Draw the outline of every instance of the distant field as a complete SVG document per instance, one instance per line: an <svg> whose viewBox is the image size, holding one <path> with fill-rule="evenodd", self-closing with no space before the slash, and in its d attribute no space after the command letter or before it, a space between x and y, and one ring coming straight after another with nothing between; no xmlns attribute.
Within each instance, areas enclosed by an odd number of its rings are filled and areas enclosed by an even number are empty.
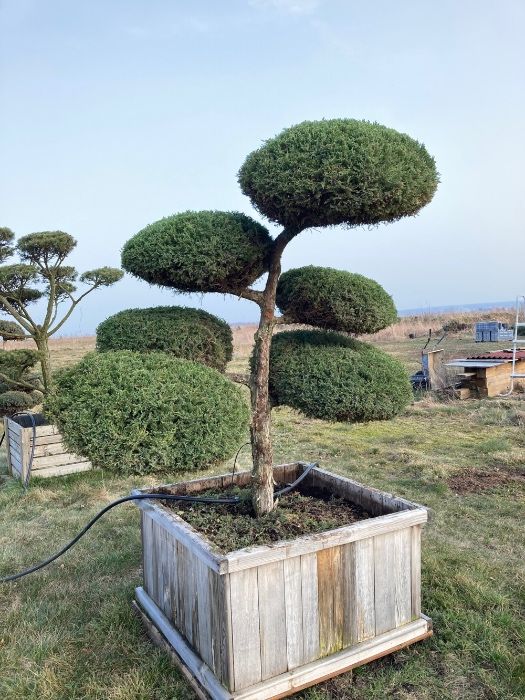
<svg viewBox="0 0 525 700"><path fill-rule="evenodd" d="M433 515L423 537L423 609L434 620L435 636L431 639L299 694L300 699L322 700L521 700L525 695L525 401L519 396L513 398L439 402L430 397L415 402L403 415L390 422L359 425L335 424L308 419L284 407L274 411L273 434L276 462L300 459L319 461L321 466L430 506ZM141 570L138 509L127 505L112 512L57 564L16 584L0 587L0 699L5 700L181 700L194 697L182 677L145 637L130 608L134 587L140 583ZM100 471L43 481L35 480L26 494L7 476L2 454L0 482L0 573L12 572L40 560L73 536L102 506L136 486L173 482L190 476L176 471L149 477L115 477ZM408 325L388 339L384 334L371 340L401 359L409 371L417 370L424 334L410 341ZM54 366L70 365L94 347L94 338L64 338L52 342ZM239 371L246 367L255 327L234 326L235 354L230 368ZM464 354L498 346L474 344L471 331L445 339L446 355ZM240 455L240 467L250 468L250 455L248 447ZM232 469L232 460L210 471L218 473Z"/></svg>

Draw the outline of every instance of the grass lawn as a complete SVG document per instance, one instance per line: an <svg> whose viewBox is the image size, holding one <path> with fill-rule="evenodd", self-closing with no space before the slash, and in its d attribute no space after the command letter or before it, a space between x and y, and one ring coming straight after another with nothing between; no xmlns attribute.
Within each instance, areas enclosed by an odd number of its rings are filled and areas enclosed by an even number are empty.
<svg viewBox="0 0 525 700"><path fill-rule="evenodd" d="M300 698L364 700L391 698L402 700L516 700L525 696L525 402L518 398L444 402L421 399L392 422L357 425L333 424L305 418L288 409L275 410L273 429L276 461L308 460L321 462L321 466L430 506L433 518L423 533L423 610L434 619L435 637L299 694ZM134 587L141 582L138 508L127 504L111 512L69 553L45 570L15 583L0 586L0 699L5 700L163 700L195 697L168 659L146 639L130 608ZM4 453L0 466L0 574L11 573L43 559L72 537L103 505L139 486L189 478L189 473L172 473L149 478L115 478L101 471L45 480L33 480L27 494L6 473ZM91 339L56 341L53 351L56 366L74 362L93 345ZM417 369L420 340L382 341L382 347L404 360L410 372ZM447 352L460 355L478 350L469 340L448 341ZM249 345L244 336L231 366L238 372L245 366ZM240 466L249 467L249 449L241 454ZM231 462L215 469L216 474L231 468Z"/></svg>

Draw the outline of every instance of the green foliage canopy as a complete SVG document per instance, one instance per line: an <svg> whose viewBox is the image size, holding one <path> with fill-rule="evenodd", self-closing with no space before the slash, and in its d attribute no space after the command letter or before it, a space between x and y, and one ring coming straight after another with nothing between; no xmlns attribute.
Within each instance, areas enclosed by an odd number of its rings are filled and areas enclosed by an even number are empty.
<svg viewBox="0 0 525 700"><path fill-rule="evenodd" d="M0 320L0 337L4 340L20 340L25 339L26 335L24 331L19 324L13 321L5 320Z"/></svg>
<svg viewBox="0 0 525 700"><path fill-rule="evenodd" d="M215 316L202 310L174 306L140 309L132 309L121 311L102 322L97 329L97 349L102 352L113 350L131 350L143 352L158 351L166 352L175 356L199 362L223 371L233 354L232 331L228 324Z"/></svg>
<svg viewBox="0 0 525 700"><path fill-rule="evenodd" d="M14 239L14 232L10 228L6 227L0 227L0 263L11 256L14 250L12 243Z"/></svg>
<svg viewBox="0 0 525 700"><path fill-rule="evenodd" d="M122 252L122 265L128 272L153 284L170 287L186 292L239 292L252 283L267 270L267 259L272 241L267 229L246 215L235 212L207 211L193 212L189 211L162 219L144 228L126 243Z"/></svg>
<svg viewBox="0 0 525 700"><path fill-rule="evenodd" d="M70 254L76 246L76 241L70 234L60 231L45 231L32 233L19 238L16 247L21 259L31 264L44 265L53 265L58 263Z"/></svg>
<svg viewBox="0 0 525 700"><path fill-rule="evenodd" d="M277 306L289 323L298 323L316 326L322 328L358 334L373 333L394 323L397 319L397 312L391 296L375 281L361 275L330 268L307 266L287 271L281 275L277 290Z"/></svg>
<svg viewBox="0 0 525 700"><path fill-rule="evenodd" d="M270 358L270 394L274 405L286 405L299 410L307 416L331 421L356 422L392 419L412 400L412 392L407 373L400 362L375 347L336 333L323 331L291 331L276 334L272 342Z"/></svg>
<svg viewBox="0 0 525 700"><path fill-rule="evenodd" d="M248 422L248 408L239 388L212 368L162 353L138 353L130 350L88 354L74 367L57 373L55 387L46 399L45 412L49 419L57 424L69 449L90 459L95 465L116 473L146 473L169 470L173 471L204 468L230 457L244 438Z"/></svg>
<svg viewBox="0 0 525 700"><path fill-rule="evenodd" d="M376 123L351 119L333 119L318 121L306 121L286 129L248 156L239 173L239 181L241 188L261 214L281 225L298 231L309 227L345 224L349 226L370 225L397 220L404 216L414 215L431 200L437 188L438 178L434 161L423 145L406 135Z"/></svg>
<svg viewBox="0 0 525 700"><path fill-rule="evenodd" d="M43 394L39 389L40 384L37 378L28 371L38 362L39 356L38 351L24 349L0 352L0 415L6 415L31 408L42 401Z"/></svg>

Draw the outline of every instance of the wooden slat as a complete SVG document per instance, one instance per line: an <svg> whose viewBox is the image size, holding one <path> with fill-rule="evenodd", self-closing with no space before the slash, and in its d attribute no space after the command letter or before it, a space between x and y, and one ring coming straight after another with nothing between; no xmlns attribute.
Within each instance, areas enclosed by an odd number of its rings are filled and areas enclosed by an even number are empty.
<svg viewBox="0 0 525 700"><path fill-rule="evenodd" d="M257 568L257 579L259 610L259 622L261 669L261 679L266 680L287 670L287 640L286 617L284 573L284 562L276 562Z"/></svg>
<svg viewBox="0 0 525 700"><path fill-rule="evenodd" d="M374 570L375 592L375 628L376 634L381 634L394 628L396 624L395 615L395 580L394 576L395 556L395 533L378 536L374 538Z"/></svg>
<svg viewBox="0 0 525 700"><path fill-rule="evenodd" d="M425 522L428 517L427 510L423 508L411 510L405 510L378 517L360 521L349 526L339 528L329 531L301 537L288 542L279 542L270 546L253 547L233 552L225 555L225 566L223 571L234 572L260 565L326 549L391 532Z"/></svg>
<svg viewBox="0 0 525 700"><path fill-rule="evenodd" d="M397 531L393 536L395 545L394 568L395 592L395 625L398 627L409 622L412 618L411 574L411 556L412 538L411 529Z"/></svg>
<svg viewBox="0 0 525 700"><path fill-rule="evenodd" d="M21 463L22 461L22 455L21 446L17 443L15 441L11 440L9 445L10 449L10 453Z"/></svg>
<svg viewBox="0 0 525 700"><path fill-rule="evenodd" d="M232 634L234 665L234 680L235 690L247 687L261 681L260 637L259 632L259 613L257 587L257 569L248 569L230 575L231 612L232 618Z"/></svg>
<svg viewBox="0 0 525 700"><path fill-rule="evenodd" d="M194 637L194 615L197 605L194 578L193 557L191 552L188 552L187 548L179 542L177 545L177 574L179 582L178 595L178 605L180 616L180 621L179 630L186 638L193 645Z"/></svg>
<svg viewBox="0 0 525 700"><path fill-rule="evenodd" d="M48 436L55 435L60 435L58 428L54 425L43 425L36 427L36 438ZM32 433L32 427L23 429L28 431Z"/></svg>
<svg viewBox="0 0 525 700"><path fill-rule="evenodd" d="M417 525L411 528L411 589L412 611L412 619L418 618L421 614L421 531L422 525Z"/></svg>
<svg viewBox="0 0 525 700"><path fill-rule="evenodd" d="M303 614L301 557L294 557L283 562L284 572L285 606L286 627L287 665L288 670L292 670L300 665L304 662L303 645Z"/></svg>
<svg viewBox="0 0 525 700"><path fill-rule="evenodd" d="M8 422L9 428L14 434L18 436L18 437L21 442L21 438L23 430L22 426L21 426L13 420L9 418L8 417Z"/></svg>
<svg viewBox="0 0 525 700"><path fill-rule="evenodd" d="M344 605L343 646L349 646L375 636L375 607L374 584L374 550L373 539L367 539L345 545L343 549L343 591Z"/></svg>
<svg viewBox="0 0 525 700"><path fill-rule="evenodd" d="M37 434L35 442L36 447L45 445L49 445L59 443L63 441L63 436L59 433L54 433L56 434L42 436ZM31 439L32 441L32 434Z"/></svg>
<svg viewBox="0 0 525 700"><path fill-rule="evenodd" d="M193 557L193 563L198 615L194 638L195 642L195 646L198 650L201 657L207 664L210 668L214 668L214 661L212 640L211 611L212 606L210 580L209 576L210 570L204 562L196 557Z"/></svg>
<svg viewBox="0 0 525 700"><path fill-rule="evenodd" d="M10 456L10 438L8 418L4 416L3 422L4 426L5 444L7 464L8 474L12 475L12 468Z"/></svg>
<svg viewBox="0 0 525 700"><path fill-rule="evenodd" d="M63 453L46 456L34 457L32 470L36 470L48 467L59 467L71 464L88 461L85 458L71 453Z"/></svg>
<svg viewBox="0 0 525 700"><path fill-rule="evenodd" d="M319 656L319 620L318 597L317 560L317 555L314 553L301 556L301 575L302 579L301 584L303 629L303 663L308 663Z"/></svg>
<svg viewBox="0 0 525 700"><path fill-rule="evenodd" d="M136 599L141 608L151 620L181 658L198 681L215 700L231 700L231 695L218 681L210 669L199 658L188 645L180 634L142 588L136 588L135 593Z"/></svg>
<svg viewBox="0 0 525 700"><path fill-rule="evenodd" d="M35 446L34 453L35 457L44 457L53 455L64 454L68 454L69 452L68 448L65 445L61 439L60 441L49 444L41 445L35 442Z"/></svg>
<svg viewBox="0 0 525 700"><path fill-rule="evenodd" d="M47 478L59 476L65 476L70 474L83 472L91 470L93 465L88 461L79 462L56 467L48 467L32 472L33 476L40 478Z"/></svg>
<svg viewBox="0 0 525 700"><path fill-rule="evenodd" d="M335 652L343 647L343 587L342 564L342 547L335 547L317 552L317 563L319 618L320 654L324 656Z"/></svg>
<svg viewBox="0 0 525 700"><path fill-rule="evenodd" d="M208 568L208 573L210 585L210 604L211 650L213 662L212 667L219 680L227 687L233 689L234 685L233 667L231 623L230 589L229 576L219 574Z"/></svg>
<svg viewBox="0 0 525 700"><path fill-rule="evenodd" d="M22 472L22 464L21 459L13 450L11 453L11 461L12 469L16 469L16 470L20 475Z"/></svg>

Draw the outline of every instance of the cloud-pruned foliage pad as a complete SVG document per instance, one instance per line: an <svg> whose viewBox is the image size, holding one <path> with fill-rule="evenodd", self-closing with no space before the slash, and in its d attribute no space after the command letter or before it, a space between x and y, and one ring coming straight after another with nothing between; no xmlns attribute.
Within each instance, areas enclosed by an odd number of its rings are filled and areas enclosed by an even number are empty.
<svg viewBox="0 0 525 700"><path fill-rule="evenodd" d="M207 211L193 212L189 211L164 218L144 228L126 243L122 252L122 266L130 273L150 283L174 288L184 292L239 292L258 278L267 270L267 260L272 241L267 229L246 215L235 212Z"/></svg>
<svg viewBox="0 0 525 700"><path fill-rule="evenodd" d="M414 215L431 200L437 188L438 180L434 160L422 145L407 135L376 123L351 119L334 119L317 121L306 121L284 130L248 156L239 173L239 182L242 190L252 201L257 210L271 221L293 229L344 224L348 226L368 225L395 221L404 216Z"/></svg>
<svg viewBox="0 0 525 700"><path fill-rule="evenodd" d="M147 473L159 471L175 471L203 468L230 458L244 438L248 421L248 408L240 389L217 371L207 366L161 353L140 353L129 350L88 354L74 367L57 373L55 388L46 399L45 411L50 420L57 424L69 449L90 459L94 465L115 473Z"/></svg>
<svg viewBox="0 0 525 700"><path fill-rule="evenodd" d="M97 349L101 352L115 350L132 350L142 352L161 351L183 358L199 362L223 371L232 357L233 349L231 328L226 322L203 310L176 306L168 306L142 309L132 309L121 311L102 322L97 329Z"/></svg>
<svg viewBox="0 0 525 700"><path fill-rule="evenodd" d="M394 323L397 319L397 312L391 296L375 281L361 275L325 267L308 266L287 271L281 275L277 290L277 305L281 313L285 314L287 322L305 324L338 331L359 334L374 333Z"/></svg>
<svg viewBox="0 0 525 700"><path fill-rule="evenodd" d="M270 358L270 393L274 405L285 405L297 409L309 417L345 422L358 422L392 419L412 400L412 392L406 371L400 362L373 346L336 333L323 331L289 331L276 334L272 342Z"/></svg>

